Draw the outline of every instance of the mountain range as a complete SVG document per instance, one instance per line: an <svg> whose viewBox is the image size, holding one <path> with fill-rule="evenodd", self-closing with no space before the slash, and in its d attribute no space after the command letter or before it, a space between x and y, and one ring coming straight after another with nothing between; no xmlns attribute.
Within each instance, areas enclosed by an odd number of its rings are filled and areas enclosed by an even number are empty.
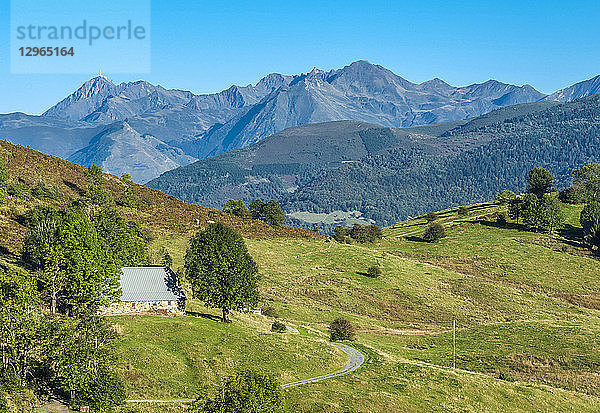
<svg viewBox="0 0 600 413"><path fill-rule="evenodd" d="M408 81L381 66L364 61L358 61L338 70L323 71L315 68L309 73L294 75L269 74L254 85L233 86L219 93L200 95L184 90L168 89L142 81L115 84L103 76L92 78L74 92L39 116L16 113L0 115L0 137L54 155L85 165L92 163L101 165L105 171L115 174L130 173L137 182L146 182L169 170L212 156L251 145L288 128L312 123L351 120L393 128L435 124L475 117L506 106L543 100L568 101L598 92L600 76L546 96L528 85L518 86L502 83L494 80L462 87L454 87L437 78L419 84Z"/></svg>
<svg viewBox="0 0 600 413"><path fill-rule="evenodd" d="M565 103L542 101L505 107L476 118L439 124L404 128L392 128L356 121L342 121L306 125L287 129L248 147L205 159L168 172L149 182L148 186L164 191L189 202L220 208L228 198L241 199L247 202L257 199L279 199L292 224L308 227L318 223L322 230L331 230L333 225L363 221L386 225L408 217L467 203L490 201L504 188L518 193L524 191L527 172L534 166L546 166L556 177L555 185L561 189L570 184L572 170L589 163L600 161L600 94Z"/></svg>

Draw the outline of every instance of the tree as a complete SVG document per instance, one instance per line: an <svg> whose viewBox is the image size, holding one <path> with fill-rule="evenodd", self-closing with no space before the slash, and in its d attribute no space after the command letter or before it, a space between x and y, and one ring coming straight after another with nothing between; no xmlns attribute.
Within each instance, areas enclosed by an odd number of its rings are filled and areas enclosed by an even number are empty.
<svg viewBox="0 0 600 413"><path fill-rule="evenodd" d="M382 239L382 232L380 228L375 225L364 225L355 223L351 229L349 234L351 238L357 241L362 243L369 242L374 242L378 239Z"/></svg>
<svg viewBox="0 0 600 413"><path fill-rule="evenodd" d="M283 333L287 331L287 329L284 323L281 322L276 320L276 321L273 322L271 329L271 331L281 333Z"/></svg>
<svg viewBox="0 0 600 413"><path fill-rule="evenodd" d="M582 192L579 187L571 186L560 191L558 195L558 199L563 203L576 205L584 202L584 198Z"/></svg>
<svg viewBox="0 0 600 413"><path fill-rule="evenodd" d="M166 267L171 268L173 265L173 260L169 252L163 247L162 254L161 265Z"/></svg>
<svg viewBox="0 0 600 413"><path fill-rule="evenodd" d="M223 211L244 219L248 219L252 217L251 211L247 207L242 200L236 200L230 199L225 202Z"/></svg>
<svg viewBox="0 0 600 413"><path fill-rule="evenodd" d="M552 174L546 169L542 167L533 167L529 172L527 178L528 185L527 190L530 193L534 194L540 198L552 188L554 182L554 178Z"/></svg>
<svg viewBox="0 0 600 413"><path fill-rule="evenodd" d="M580 222L583 228L585 243L592 249L600 250L600 201L592 201L585 206L580 215Z"/></svg>
<svg viewBox="0 0 600 413"><path fill-rule="evenodd" d="M506 204L508 203L516 198L516 194L513 192L509 190L504 190L497 196L496 201L500 203L501 204Z"/></svg>
<svg viewBox="0 0 600 413"><path fill-rule="evenodd" d="M341 243L346 241L346 237L348 237L350 233L350 229L346 227L337 225L334 229L334 239L339 242Z"/></svg>
<svg viewBox="0 0 600 413"><path fill-rule="evenodd" d="M102 169L99 165L92 164L84 171L89 183L88 189L85 195L84 200L93 206L104 206L112 203L113 201L110 195L105 188L105 181Z"/></svg>
<svg viewBox="0 0 600 413"><path fill-rule="evenodd" d="M560 202L555 197L548 195L544 195L540 198L531 193L525 195L522 200L521 209L521 213L523 221L529 228L538 231L548 231L552 232L563 225L564 221L564 214Z"/></svg>
<svg viewBox="0 0 600 413"><path fill-rule="evenodd" d="M508 212L508 214L510 218L515 220L517 224L519 224L519 220L522 214L523 202L522 198L518 197L509 201Z"/></svg>
<svg viewBox="0 0 600 413"><path fill-rule="evenodd" d="M433 243L446 236L444 227L438 223L431 223L427 228L424 233L423 238L425 241Z"/></svg>
<svg viewBox="0 0 600 413"><path fill-rule="evenodd" d="M245 369L222 381L220 385L215 388L204 388L190 408L190 412L207 413L281 413L285 412L284 394L277 380L269 374L254 369Z"/></svg>
<svg viewBox="0 0 600 413"><path fill-rule="evenodd" d="M50 348L51 365L55 379L62 390L70 394L73 407L88 405L96 410L103 410L108 407L122 404L125 399L125 392L123 380L114 372L113 367L116 363L116 357L113 346L115 333L108 324L105 318L95 315L90 315L79 318L66 317L62 319L56 319L53 331L53 344Z"/></svg>
<svg viewBox="0 0 600 413"><path fill-rule="evenodd" d="M600 201L600 164L594 163L585 166L572 172L573 182L573 186L579 190L584 200L588 202L593 201Z"/></svg>
<svg viewBox="0 0 600 413"><path fill-rule="evenodd" d="M341 318L337 318L331 322L328 328L330 335L330 341L355 340L355 330L353 325L347 319Z"/></svg>
<svg viewBox="0 0 600 413"><path fill-rule="evenodd" d="M59 211L51 207L39 207L31 210L25 215L25 224L28 229L25 238L22 253L22 260L33 270L37 272L38 280L43 291L47 294L47 298L50 303L50 310L52 314L56 313L59 297L64 290L67 280L67 274L60 270L60 256L58 234L58 228L61 224L62 217Z"/></svg>
<svg viewBox="0 0 600 413"><path fill-rule="evenodd" d="M249 209L251 213L253 219L261 219L262 217L262 212L265 204L262 200L258 199L253 201L250 205Z"/></svg>
<svg viewBox="0 0 600 413"><path fill-rule="evenodd" d="M545 196L542 203L544 211L543 228L551 233L563 226L565 219L564 213L561 204L559 200L553 196Z"/></svg>
<svg viewBox="0 0 600 413"><path fill-rule="evenodd" d="M523 196L520 208L520 213L524 224L531 229L537 230L541 230L543 227L542 220L543 222L543 211L541 207L542 201L536 195L532 193L528 193Z"/></svg>
<svg viewBox="0 0 600 413"><path fill-rule="evenodd" d="M240 310L257 304L259 296L257 284L259 279L257 266L248 252L242 237L232 229L221 223L213 223L190 239L189 246L185 256L185 267L186 277L191 284L195 296L204 302L208 306L222 309L223 322L229 322L229 314L231 310Z"/></svg>
<svg viewBox="0 0 600 413"><path fill-rule="evenodd" d="M263 207L261 213L261 219L265 221L268 224L275 227L281 226L285 221L285 216L281 207L279 203L274 200L269 200Z"/></svg>
<svg viewBox="0 0 600 413"><path fill-rule="evenodd" d="M34 280L30 278L12 271L6 271L0 268L0 354L1 358L0 371L0 381L20 387L24 386L27 380L33 378L34 371L38 366L38 360L40 355L44 354L45 344L41 338L44 330L45 320L39 307L39 299Z"/></svg>
<svg viewBox="0 0 600 413"><path fill-rule="evenodd" d="M118 198L117 203L122 206L130 207L134 207L138 205L138 200L136 190L136 186L131 177L129 173L123 173L121 176L121 181L124 187L122 195Z"/></svg>
<svg viewBox="0 0 600 413"><path fill-rule="evenodd" d="M146 251L149 238L137 224L124 221L114 209L101 209L98 214L90 216L82 210L83 206L78 203L74 203L58 211L47 207L35 209L25 217L25 222L29 229L26 235L22 255L24 262L39 275L40 284L50 303L51 312L55 313L59 307L71 311L96 311L99 307L107 305L119 297L119 286L120 268L129 265L135 265L146 260Z"/></svg>

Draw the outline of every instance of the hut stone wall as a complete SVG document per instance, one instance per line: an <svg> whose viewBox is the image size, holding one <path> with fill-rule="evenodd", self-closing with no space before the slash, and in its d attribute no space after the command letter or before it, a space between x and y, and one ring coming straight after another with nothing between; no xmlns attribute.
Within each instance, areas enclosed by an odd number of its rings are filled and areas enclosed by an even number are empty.
<svg viewBox="0 0 600 413"><path fill-rule="evenodd" d="M135 314L136 313L165 313L175 315L185 315L185 300L171 300L169 301L143 301L121 302L113 303L103 311L103 314L108 315Z"/></svg>

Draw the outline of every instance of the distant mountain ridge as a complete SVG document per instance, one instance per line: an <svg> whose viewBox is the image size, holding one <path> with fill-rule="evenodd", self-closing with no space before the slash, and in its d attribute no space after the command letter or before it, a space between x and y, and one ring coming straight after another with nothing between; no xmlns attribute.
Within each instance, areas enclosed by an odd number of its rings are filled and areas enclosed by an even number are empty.
<svg viewBox="0 0 600 413"><path fill-rule="evenodd" d="M91 139L115 123L124 122L140 136L151 136L158 141L150 146L168 148L160 152L169 159L163 161L164 167L183 166L190 162L248 146L287 128L313 123L346 120L365 122L392 128L434 124L476 117L502 107L542 100L567 100L598 92L598 78L583 82L549 96L542 94L529 85L516 86L493 80L457 88L437 78L419 84L411 82L378 65L361 60L337 70L325 71L315 68L311 72L295 75L269 74L253 85L231 87L218 93L199 95L186 90L170 89L141 80L116 84L103 76L92 78L41 116L24 115L23 119L14 121L14 114L0 115L0 137L35 148L60 157L75 159L83 163L93 158L92 154ZM148 167L138 161L149 154L135 154L131 151L118 151L104 164L108 172L119 174L130 170L111 169L137 162L135 175L140 179L153 178L163 169L148 160ZM129 134L135 141L128 147L141 149L137 135ZM110 145L103 150L117 151L118 145Z"/></svg>
<svg viewBox="0 0 600 413"><path fill-rule="evenodd" d="M257 199L279 199L295 225L312 226L329 213L340 217L339 223L348 223L347 218L373 220L380 225L387 225L408 217L467 203L488 201L505 189L521 192L527 171L534 166L547 166L557 177L556 183L559 188L570 182L572 170L588 163L600 161L600 94L565 103L543 101L506 107L475 118L441 124L404 128L392 128L355 121L343 121L304 125L284 130L248 147L202 160L165 173L147 185L193 203L220 208L228 198L241 199L247 202Z"/></svg>

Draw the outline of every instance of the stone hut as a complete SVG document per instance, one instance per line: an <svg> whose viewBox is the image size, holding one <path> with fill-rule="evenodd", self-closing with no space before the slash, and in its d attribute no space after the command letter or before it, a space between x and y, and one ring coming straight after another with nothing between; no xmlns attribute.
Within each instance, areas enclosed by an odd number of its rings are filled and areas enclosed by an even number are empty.
<svg viewBox="0 0 600 413"><path fill-rule="evenodd" d="M144 313L151 313L181 315L185 315L185 302L186 298L176 275L168 267L160 266L142 266L138 267L123 267L120 282L122 293L120 302L111 304L103 313L108 315Z"/></svg>

